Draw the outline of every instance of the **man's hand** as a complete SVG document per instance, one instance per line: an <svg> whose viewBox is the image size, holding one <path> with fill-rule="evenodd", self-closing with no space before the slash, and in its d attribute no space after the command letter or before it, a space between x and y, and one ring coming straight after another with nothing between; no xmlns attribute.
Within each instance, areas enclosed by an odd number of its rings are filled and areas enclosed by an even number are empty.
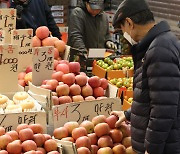
<svg viewBox="0 0 180 154"><path fill-rule="evenodd" d="M107 48L115 50L117 50L117 48L116 44L113 44L115 43L111 41L107 41L106 44Z"/></svg>
<svg viewBox="0 0 180 154"><path fill-rule="evenodd" d="M111 115L115 115L115 116L119 117L119 119L116 123L115 126L116 128L120 127L121 123L126 120L126 118L124 112L125 111L113 111L112 110Z"/></svg>

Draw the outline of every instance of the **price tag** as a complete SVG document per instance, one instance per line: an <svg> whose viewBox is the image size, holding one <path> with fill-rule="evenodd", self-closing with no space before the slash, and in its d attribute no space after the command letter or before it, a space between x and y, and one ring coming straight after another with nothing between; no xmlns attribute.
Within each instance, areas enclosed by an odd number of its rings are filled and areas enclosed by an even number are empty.
<svg viewBox="0 0 180 154"><path fill-rule="evenodd" d="M28 66L31 66L32 64L32 41L33 33L33 29L22 29L18 30L13 30L11 36L11 40L12 42L10 43L15 44L19 45L18 46L18 72L22 71L23 70Z"/></svg>
<svg viewBox="0 0 180 154"><path fill-rule="evenodd" d="M18 56L17 51L18 53L17 45L0 45L0 73L1 71L0 80L0 92L13 92L18 90L18 82L17 78L18 74L17 72L18 64Z"/></svg>
<svg viewBox="0 0 180 154"><path fill-rule="evenodd" d="M50 47L51 46L47 47L39 47L33 48L33 62L32 79L32 83L37 86L40 86L43 80L47 79L51 79L51 76L53 72L54 68L54 47Z"/></svg>
<svg viewBox="0 0 180 154"><path fill-rule="evenodd" d="M21 113L12 113L4 114L0 114L0 126L5 128L6 132L8 131L15 130L18 125L21 124L25 123L28 124L36 124L36 123L40 124L44 127L45 133L46 131L46 113L44 112L23 112Z"/></svg>
<svg viewBox="0 0 180 154"><path fill-rule="evenodd" d="M7 8L9 9L0 9L0 30L5 30L6 37L5 38L5 43L11 43L11 31L16 28L16 10L12 8Z"/></svg>
<svg viewBox="0 0 180 154"><path fill-rule="evenodd" d="M0 30L0 44L4 44L5 42L5 31L4 30Z"/></svg>
<svg viewBox="0 0 180 154"><path fill-rule="evenodd" d="M71 121L76 121L79 123L80 123L85 120L92 120L92 118L98 115L102 115L109 116L112 110L121 110L121 103L120 99L110 98L107 99L92 101L90 101L78 103L74 103L64 104L56 106L53 106L52 111L53 111L53 115L54 127L55 128L63 126L66 122Z"/></svg>
<svg viewBox="0 0 180 154"><path fill-rule="evenodd" d="M90 48L88 54L88 58L104 58L105 57L105 53L106 49L102 48L97 49L99 48Z"/></svg>

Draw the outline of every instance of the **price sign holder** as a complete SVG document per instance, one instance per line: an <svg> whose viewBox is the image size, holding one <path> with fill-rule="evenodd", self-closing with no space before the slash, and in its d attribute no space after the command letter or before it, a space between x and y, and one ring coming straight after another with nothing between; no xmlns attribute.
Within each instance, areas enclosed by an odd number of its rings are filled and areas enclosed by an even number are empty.
<svg viewBox="0 0 180 154"><path fill-rule="evenodd" d="M102 48L90 48L88 52L88 58L104 58L105 56L106 49Z"/></svg>
<svg viewBox="0 0 180 154"><path fill-rule="evenodd" d="M33 48L33 61L32 78L32 83L37 86L40 86L43 80L50 79L54 69L54 47L50 46L46 47L39 47Z"/></svg>
<svg viewBox="0 0 180 154"><path fill-rule="evenodd" d="M85 120L92 120L92 118L98 115L102 115L109 116L111 112L111 111L118 110L120 111L121 109L121 103L120 99L114 98L109 98L105 99L92 101L88 101L77 103L71 103L54 106L52 108L53 116L54 128L57 128L63 126L66 122L71 121L76 121L79 123L80 123Z"/></svg>
<svg viewBox="0 0 180 154"><path fill-rule="evenodd" d="M0 30L0 44L4 44L5 42L5 31L4 30Z"/></svg>
<svg viewBox="0 0 180 154"><path fill-rule="evenodd" d="M11 8L7 8L5 9L0 9L0 30L5 30L5 35L6 35L5 39L5 43L11 43L11 31L16 28L16 9Z"/></svg>
<svg viewBox="0 0 180 154"><path fill-rule="evenodd" d="M32 41L33 33L33 29L21 29L17 30L13 30L11 34L11 43L14 44L18 45L18 72L25 70L25 69L27 66L31 66L32 64L32 55L33 57L32 50Z"/></svg>
<svg viewBox="0 0 180 154"><path fill-rule="evenodd" d="M1 71L0 80L0 92L3 93L10 92L14 92L18 90L18 81L17 77L18 75L17 71L18 65L18 56L17 51L18 53L17 45L0 45L0 73Z"/></svg>

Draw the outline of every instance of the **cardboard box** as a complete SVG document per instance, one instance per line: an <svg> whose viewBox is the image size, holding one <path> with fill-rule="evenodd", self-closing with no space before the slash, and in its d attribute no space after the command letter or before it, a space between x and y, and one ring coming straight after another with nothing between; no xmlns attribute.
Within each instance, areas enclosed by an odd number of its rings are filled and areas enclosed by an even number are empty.
<svg viewBox="0 0 180 154"><path fill-rule="evenodd" d="M122 109L123 111L129 109L130 108L132 104L127 101L129 99L127 98L133 97L133 91L130 91L126 90L128 91L123 91L123 102Z"/></svg>
<svg viewBox="0 0 180 154"><path fill-rule="evenodd" d="M107 73L106 70L105 70L101 67L97 65L96 61L93 62L92 74L97 76L101 78L106 78Z"/></svg>

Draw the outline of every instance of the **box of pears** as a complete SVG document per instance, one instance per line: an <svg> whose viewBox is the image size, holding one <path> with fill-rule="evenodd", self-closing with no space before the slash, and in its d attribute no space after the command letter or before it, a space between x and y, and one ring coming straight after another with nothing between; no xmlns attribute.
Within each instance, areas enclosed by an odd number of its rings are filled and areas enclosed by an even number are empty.
<svg viewBox="0 0 180 154"><path fill-rule="evenodd" d="M92 73L97 76L106 78L110 80L111 79L115 78L132 77L133 75L134 66L133 61L131 56L127 56L125 57L124 57L113 60L108 57L107 57L103 60L99 60L94 62Z"/></svg>

